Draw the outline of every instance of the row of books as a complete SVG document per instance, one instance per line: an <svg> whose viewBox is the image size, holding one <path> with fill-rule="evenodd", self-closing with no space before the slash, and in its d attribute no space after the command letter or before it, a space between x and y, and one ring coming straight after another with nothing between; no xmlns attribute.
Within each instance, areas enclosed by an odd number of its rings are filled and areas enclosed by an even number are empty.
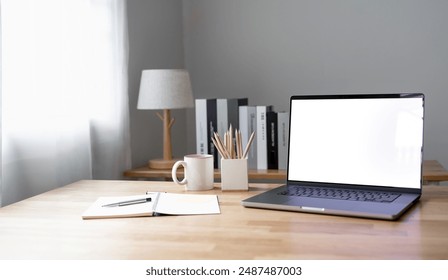
<svg viewBox="0 0 448 280"><path fill-rule="evenodd" d="M273 110L273 106L249 106L248 98L217 98L215 99L195 99L195 105L196 127L196 152L199 154L210 154L214 155L214 164L215 168L220 168L220 157L211 140L214 131L223 136L230 126L241 131L243 144L246 145L252 132L255 131L255 138L250 148L248 155L248 165L249 169L286 169L288 145L289 121L289 112L277 112Z"/></svg>

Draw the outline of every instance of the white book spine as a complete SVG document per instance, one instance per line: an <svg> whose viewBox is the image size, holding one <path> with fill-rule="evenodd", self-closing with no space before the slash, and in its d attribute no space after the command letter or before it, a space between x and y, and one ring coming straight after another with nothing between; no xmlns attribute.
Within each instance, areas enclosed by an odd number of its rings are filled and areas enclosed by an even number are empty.
<svg viewBox="0 0 448 280"><path fill-rule="evenodd" d="M288 138L289 130L289 113L287 112L278 112L278 117L277 115L278 121L278 169L286 169L287 167L288 148L288 144L289 136Z"/></svg>
<svg viewBox="0 0 448 280"><path fill-rule="evenodd" d="M208 154L208 146L207 131L208 127L207 122L207 103L205 99L195 99L195 106L196 128L196 154Z"/></svg>
<svg viewBox="0 0 448 280"><path fill-rule="evenodd" d="M247 143L252 132L256 130L256 110L254 106L239 106L239 129L241 130L243 146L247 145ZM256 148L257 144L256 137L255 137L249 150L247 158L248 158L248 169L257 169L257 152Z"/></svg>
<svg viewBox="0 0 448 280"><path fill-rule="evenodd" d="M247 142L249 137L249 120L248 115L249 107L247 106L240 106L239 109L239 127L241 132L243 144Z"/></svg>
<svg viewBox="0 0 448 280"><path fill-rule="evenodd" d="M257 133L257 169L267 169L268 166L267 161L267 144L266 117L266 110L267 112L266 106L256 106L256 111Z"/></svg>

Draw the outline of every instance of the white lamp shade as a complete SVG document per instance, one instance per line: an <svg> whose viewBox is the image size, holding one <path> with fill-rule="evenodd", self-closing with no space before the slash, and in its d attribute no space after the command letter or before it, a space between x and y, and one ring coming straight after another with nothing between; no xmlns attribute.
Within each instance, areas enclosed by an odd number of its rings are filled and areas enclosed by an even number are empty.
<svg viewBox="0 0 448 280"><path fill-rule="evenodd" d="M174 109L192 107L194 106L192 91L188 72L186 70L178 69L159 69L155 70L143 70L141 80L137 108L140 109Z"/></svg>

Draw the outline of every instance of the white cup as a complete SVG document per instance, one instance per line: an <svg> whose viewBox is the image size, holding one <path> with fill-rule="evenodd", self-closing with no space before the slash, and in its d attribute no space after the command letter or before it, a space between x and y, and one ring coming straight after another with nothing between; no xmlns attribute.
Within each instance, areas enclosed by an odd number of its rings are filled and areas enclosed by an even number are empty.
<svg viewBox="0 0 448 280"><path fill-rule="evenodd" d="M172 178L175 183L181 185L185 185L186 189L192 191L205 190L209 190L213 188L214 177L213 156L211 155L193 154L184 156L184 161L178 161L173 165L172 170ZM176 172L181 164L184 168L184 178L181 182L177 178Z"/></svg>

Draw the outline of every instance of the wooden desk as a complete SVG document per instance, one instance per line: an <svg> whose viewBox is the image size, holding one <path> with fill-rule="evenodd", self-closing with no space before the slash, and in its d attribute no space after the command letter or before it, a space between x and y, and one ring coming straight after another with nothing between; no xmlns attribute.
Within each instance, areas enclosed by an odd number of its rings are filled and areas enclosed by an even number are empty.
<svg viewBox="0 0 448 280"><path fill-rule="evenodd" d="M143 194L147 191L163 191L183 193L184 189L169 182L125 181L81 181L2 208L0 210L0 259L448 259L448 188L437 186L424 187L421 201L407 212L398 222L386 221L247 208L240 205L241 200L277 185L251 184L249 192L221 192L219 188L199 193L216 194L220 197L221 215L191 216L170 216L93 220L81 220L81 214L98 196Z"/></svg>
<svg viewBox="0 0 448 280"><path fill-rule="evenodd" d="M436 160L425 160L423 164L423 179L425 183L430 184L438 183L442 181L448 181L448 171ZM128 178L136 178L143 179L154 178L171 179L171 170L161 170L149 169L147 166L138 168L125 171L123 175ZM286 170L249 170L249 179L264 180L286 180ZM215 178L220 179L220 170L216 169L214 175L215 173ZM179 176L183 176L183 170L179 169L177 173Z"/></svg>

